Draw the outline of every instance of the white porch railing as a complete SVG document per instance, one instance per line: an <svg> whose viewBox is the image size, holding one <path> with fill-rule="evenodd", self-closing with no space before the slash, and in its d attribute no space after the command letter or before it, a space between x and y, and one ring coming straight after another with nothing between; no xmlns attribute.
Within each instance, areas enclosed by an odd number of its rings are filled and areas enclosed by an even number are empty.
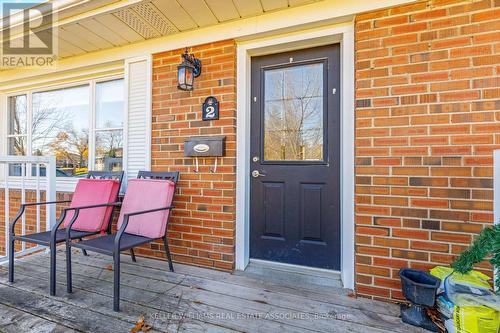
<svg viewBox="0 0 500 333"><path fill-rule="evenodd" d="M0 254L0 262L7 260L7 254L9 250L9 228L11 219L10 212L10 193L12 189L20 190L21 196L20 204L26 202L26 191L30 191L35 193L35 199L37 202L41 201L41 191L45 191L45 196L44 201L56 201L56 160L54 156L43 157L9 156L0 156L1 176L0 189L4 190L4 214L5 219L4 223L5 229L4 246L5 252ZM55 223L55 204L41 206L36 206L36 232L41 232L41 217L40 210L45 208L45 230L50 230L53 223ZM16 256L24 255L40 249L38 246L27 249L23 241L21 250L16 252ZM21 224L22 234L26 234L26 212L22 217ZM13 170L13 175L8 173ZM10 167L14 165L14 170Z"/></svg>

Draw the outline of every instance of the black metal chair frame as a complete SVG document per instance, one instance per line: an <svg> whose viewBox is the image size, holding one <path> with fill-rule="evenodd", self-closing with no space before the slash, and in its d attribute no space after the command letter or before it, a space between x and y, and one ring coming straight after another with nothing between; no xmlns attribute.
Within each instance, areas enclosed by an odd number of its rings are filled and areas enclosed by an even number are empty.
<svg viewBox="0 0 500 333"><path fill-rule="evenodd" d="M129 222L130 217L145 214L166 210L172 210L174 206L163 207L124 214L122 225L116 234L94 238L88 241L74 242L71 241L71 227L75 219L71 221L66 231L66 236L67 292L72 294L72 278L71 255L71 248L74 247L103 254L113 256L114 283L113 304L113 310L118 312L120 309L119 305L120 301L120 255L122 251L130 250L133 262L136 259L132 248L158 240L163 240L165 251L169 266L169 269L172 273L174 270L167 238L168 221L171 214L167 217L165 232L163 236L159 238L150 238L128 234L125 231ZM158 172L140 171L137 178L166 179L173 181L176 186L179 176L179 172ZM92 207L78 207L74 209L75 215L76 217L81 209L94 208ZM115 204L120 206L120 203Z"/></svg>
<svg viewBox="0 0 500 333"><path fill-rule="evenodd" d="M15 225L25 212L26 207L54 204L66 203L70 203L72 200L62 200L60 201L30 203L23 203L10 225L9 232L9 251L8 255L9 265L9 282L14 283L14 262L15 250L14 248L16 240L24 242L36 244L49 247L50 251L50 271L49 275L50 287L50 295L56 295L56 248L57 244L65 242L64 238L57 237L62 231L65 237L64 229L59 229L65 218L68 211L75 209L73 208L67 208L63 209L59 218L56 223L52 228L48 236L47 231L43 232L25 235L15 235ZM118 179L121 187L124 171L117 172L97 171L89 171L86 178L89 179ZM82 232L80 231L73 235L74 239L82 241L84 237L95 235L101 232ZM111 228L113 213L112 211L106 232L111 235ZM77 215L75 214L71 220L70 225L76 221ZM87 255L86 251L82 250L83 255Z"/></svg>

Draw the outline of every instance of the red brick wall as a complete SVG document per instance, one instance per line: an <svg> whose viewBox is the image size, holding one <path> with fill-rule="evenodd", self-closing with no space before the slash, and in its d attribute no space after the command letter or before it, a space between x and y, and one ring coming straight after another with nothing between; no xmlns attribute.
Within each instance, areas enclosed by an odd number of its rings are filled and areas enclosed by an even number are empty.
<svg viewBox="0 0 500 333"><path fill-rule="evenodd" d="M466 1L446 0L433 0L357 15L356 21L356 277L358 294L382 298L397 298L401 296L397 272L400 267L428 268L440 264L448 264L472 239L473 235L492 222L492 150L500 148L500 33L499 0Z"/></svg>
<svg viewBox="0 0 500 333"><path fill-rule="evenodd" d="M194 91L184 92L177 89L177 66L181 61L182 49L155 54L153 60L153 108L152 131L152 171L170 170L182 172L174 204L176 208L173 214L169 228L170 246L175 261L229 270L234 267L235 197L235 177L236 89L236 66L235 43L230 40L192 47L189 51L202 61L203 67L201 76L195 79ZM226 135L226 149L224 158L218 158L218 168L214 174L210 170L214 163L214 158L199 159L199 173L195 172L194 159L184 157L184 140L190 137L200 135ZM215 96L220 102L220 119L215 121L201 121L201 106L205 98L211 95ZM145 254L163 257L163 245L154 244L141 252Z"/></svg>

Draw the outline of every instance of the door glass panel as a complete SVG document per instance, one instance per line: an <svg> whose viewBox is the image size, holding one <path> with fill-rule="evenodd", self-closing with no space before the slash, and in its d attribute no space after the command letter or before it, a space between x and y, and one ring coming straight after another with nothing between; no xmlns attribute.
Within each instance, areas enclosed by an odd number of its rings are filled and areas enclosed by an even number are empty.
<svg viewBox="0 0 500 333"><path fill-rule="evenodd" d="M314 64L300 65L291 67L268 70L264 71L264 159L268 161L323 161L323 128L324 124L323 113L323 62Z"/></svg>

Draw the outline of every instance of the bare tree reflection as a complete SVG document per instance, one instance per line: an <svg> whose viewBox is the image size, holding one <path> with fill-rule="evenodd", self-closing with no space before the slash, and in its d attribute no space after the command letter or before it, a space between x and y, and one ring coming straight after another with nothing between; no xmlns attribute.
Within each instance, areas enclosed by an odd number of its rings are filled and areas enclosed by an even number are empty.
<svg viewBox="0 0 500 333"><path fill-rule="evenodd" d="M58 162L58 167L65 168L82 168L87 165L89 138L88 130L76 131L72 126L68 130L59 132L56 137L48 145L49 150L55 155Z"/></svg>
<svg viewBox="0 0 500 333"><path fill-rule="evenodd" d="M14 136L10 138L9 149L9 154L16 155L25 155L27 151L26 148L26 141L25 139L26 133L27 105L27 100L26 95L22 95L18 96L14 96L9 98L9 135Z"/></svg>
<svg viewBox="0 0 500 333"><path fill-rule="evenodd" d="M88 169L88 155L89 143L88 118L89 110L88 105L88 86L38 93L33 95L32 145L32 154L39 156L55 155L59 175L65 175L72 176L79 173L85 173ZM69 100L65 94L69 96L75 95L76 101ZM81 98L81 104L78 104Z"/></svg>
<svg viewBox="0 0 500 333"><path fill-rule="evenodd" d="M97 171L98 170L115 171L122 170L123 146L123 134L122 130L101 130L96 132L96 161L95 166Z"/></svg>
<svg viewBox="0 0 500 333"><path fill-rule="evenodd" d="M321 64L294 67L290 69L279 69L280 73L272 73L272 80L266 80L266 95L268 91L271 98L266 100L265 123L265 137L264 152L266 160L322 160L323 148L323 74Z"/></svg>

